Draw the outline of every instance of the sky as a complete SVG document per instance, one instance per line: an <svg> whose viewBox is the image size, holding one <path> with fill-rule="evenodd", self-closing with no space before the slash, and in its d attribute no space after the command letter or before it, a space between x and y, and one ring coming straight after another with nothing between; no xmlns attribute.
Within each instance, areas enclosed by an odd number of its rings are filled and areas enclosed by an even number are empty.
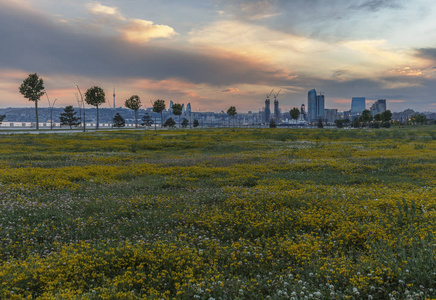
<svg viewBox="0 0 436 300"><path fill-rule="evenodd" d="M399 111L409 108L419 111L436 111L436 1L430 0L164 0L89 1L85 0L0 0L0 108L34 106L18 92L18 87L30 73L36 73L43 79L48 98L58 107L77 104L77 84L83 94L91 86L100 86L106 91L107 107L113 106L113 88L116 92L116 107L124 106L124 101L132 95L139 95L144 107L150 107L153 100L160 99L177 103L191 103L193 111L225 111L231 106L235 106L238 112L257 111L264 106L265 97L273 88L283 112L307 102L307 92L313 88L325 95L327 108L336 108L340 111L351 109L351 97L367 97L367 109L376 99L387 99L388 110ZM39 106L49 106L45 95L39 102Z"/></svg>

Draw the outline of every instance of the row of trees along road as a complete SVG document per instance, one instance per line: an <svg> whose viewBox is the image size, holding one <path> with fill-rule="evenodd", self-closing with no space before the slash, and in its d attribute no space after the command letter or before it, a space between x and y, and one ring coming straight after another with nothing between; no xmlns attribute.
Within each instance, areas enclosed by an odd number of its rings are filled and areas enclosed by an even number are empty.
<svg viewBox="0 0 436 300"><path fill-rule="evenodd" d="M23 82L19 88L20 93L31 101L35 102L36 125L36 129L39 129L38 110L38 102L45 93L44 82L36 73L29 75ZM89 105L95 106L97 110L97 121L96 128L99 129L99 106L106 102L105 93L101 87L94 86L85 91L85 102ZM62 113L60 119L62 124L71 126L76 126L80 124L80 118L75 117L75 113L72 106L67 106L64 113ZM134 110L135 114L135 127L138 128L137 116L137 112L142 105L139 95L132 95L131 97L125 100L125 106L130 109ZM165 108L165 101L160 99L153 101L153 112L160 113L161 117L161 126L164 125L162 113ZM178 116L179 128L181 124L180 119L182 112L182 104L176 102L172 107L172 111L174 115ZM373 120L369 110L364 110L359 120L365 124ZM374 116L374 119L383 121L390 120L392 116L392 114L389 110L379 115ZM291 118L297 121L300 115L299 109L294 107L290 111ZM237 114L235 106L231 106L227 111L228 115L233 118L233 127L234 125L234 116ZM4 117L6 116L0 116L0 125ZM148 124L151 120L142 120Z"/></svg>

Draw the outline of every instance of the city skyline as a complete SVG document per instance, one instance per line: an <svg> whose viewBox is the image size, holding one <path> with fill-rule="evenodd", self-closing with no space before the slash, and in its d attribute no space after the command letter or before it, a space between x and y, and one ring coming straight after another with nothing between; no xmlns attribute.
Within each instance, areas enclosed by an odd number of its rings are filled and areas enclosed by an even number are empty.
<svg viewBox="0 0 436 300"><path fill-rule="evenodd" d="M105 90L107 103L112 103L112 91L115 85L117 106L124 106L124 100L137 93L145 106L149 106L149 100L162 99L176 103L191 103L194 110L222 111L234 104L239 112L257 111L264 106L265 97L271 89L282 90L279 97L280 107L298 107L307 101L307 92L312 89L325 93L325 108L336 108L341 111L350 109L351 99L358 96L366 98L367 107L379 99L387 99L389 110L398 111L411 108L421 111L436 111L436 54L435 29L436 5L433 1L420 0L409 2L397 0L360 0L356 1L332 0L327 6L318 0L209 1L183 0L176 3L153 0L143 1L88 1L62 2L51 0L0 0L0 34L2 38L0 49L0 107L29 107L33 104L19 94L18 87L29 73L37 73L43 78L50 99L57 99L56 106L75 105L76 83L83 91L96 84ZM40 101L40 106L48 106L45 96Z"/></svg>

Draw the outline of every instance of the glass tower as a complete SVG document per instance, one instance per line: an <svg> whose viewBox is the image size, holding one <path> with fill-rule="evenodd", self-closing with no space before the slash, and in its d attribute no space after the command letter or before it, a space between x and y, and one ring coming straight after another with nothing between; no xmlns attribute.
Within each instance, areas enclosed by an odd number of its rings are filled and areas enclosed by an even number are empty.
<svg viewBox="0 0 436 300"><path fill-rule="evenodd" d="M351 110L351 114L354 115L358 114L361 115L363 111L364 111L366 106L365 103L365 97L353 97L352 99Z"/></svg>

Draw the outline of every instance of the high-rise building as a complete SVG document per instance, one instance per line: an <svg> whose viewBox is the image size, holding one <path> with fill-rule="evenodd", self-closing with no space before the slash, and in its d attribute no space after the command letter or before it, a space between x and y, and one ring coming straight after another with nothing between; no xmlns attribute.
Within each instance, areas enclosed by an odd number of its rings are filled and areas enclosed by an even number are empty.
<svg viewBox="0 0 436 300"><path fill-rule="evenodd" d="M351 110L351 114L354 115L361 115L363 111L364 111L366 107L365 100L366 100L365 97L353 97L352 99Z"/></svg>
<svg viewBox="0 0 436 300"><path fill-rule="evenodd" d="M271 113L270 108L270 100L268 97L265 101L265 117L264 121L265 123L269 123L270 121L270 117Z"/></svg>
<svg viewBox="0 0 436 300"><path fill-rule="evenodd" d="M276 122L279 122L281 118L280 117L279 101L276 99L274 102L274 117Z"/></svg>
<svg viewBox="0 0 436 300"><path fill-rule="evenodd" d="M322 94L317 95L316 91L317 90L313 89L308 92L308 112L307 119L308 117L308 122L315 122L320 119L323 120L325 119L324 113L325 105L325 96Z"/></svg>
<svg viewBox="0 0 436 300"><path fill-rule="evenodd" d="M300 108L300 121L305 121L306 119L307 114L305 109L305 105L303 103Z"/></svg>
<svg viewBox="0 0 436 300"><path fill-rule="evenodd" d="M317 101L316 104L316 111L317 115L316 118L317 120L321 119L323 122L325 118L325 96L322 94L321 94L316 97Z"/></svg>
<svg viewBox="0 0 436 300"><path fill-rule="evenodd" d="M316 91L317 90L313 89L308 92L308 121L311 122L316 119Z"/></svg>
<svg viewBox="0 0 436 300"><path fill-rule="evenodd" d="M191 114L191 105L189 102L186 107L186 112L187 114Z"/></svg>
<svg viewBox="0 0 436 300"><path fill-rule="evenodd" d="M337 109L325 109L325 118L326 122L331 124L334 123L335 120L338 119L338 113Z"/></svg>
<svg viewBox="0 0 436 300"><path fill-rule="evenodd" d="M378 114L380 114L385 111L386 111L386 99L379 99L372 104L370 108L371 115L374 116Z"/></svg>
<svg viewBox="0 0 436 300"><path fill-rule="evenodd" d="M170 100L169 108L168 109L169 113L172 113L173 102L174 101Z"/></svg>

